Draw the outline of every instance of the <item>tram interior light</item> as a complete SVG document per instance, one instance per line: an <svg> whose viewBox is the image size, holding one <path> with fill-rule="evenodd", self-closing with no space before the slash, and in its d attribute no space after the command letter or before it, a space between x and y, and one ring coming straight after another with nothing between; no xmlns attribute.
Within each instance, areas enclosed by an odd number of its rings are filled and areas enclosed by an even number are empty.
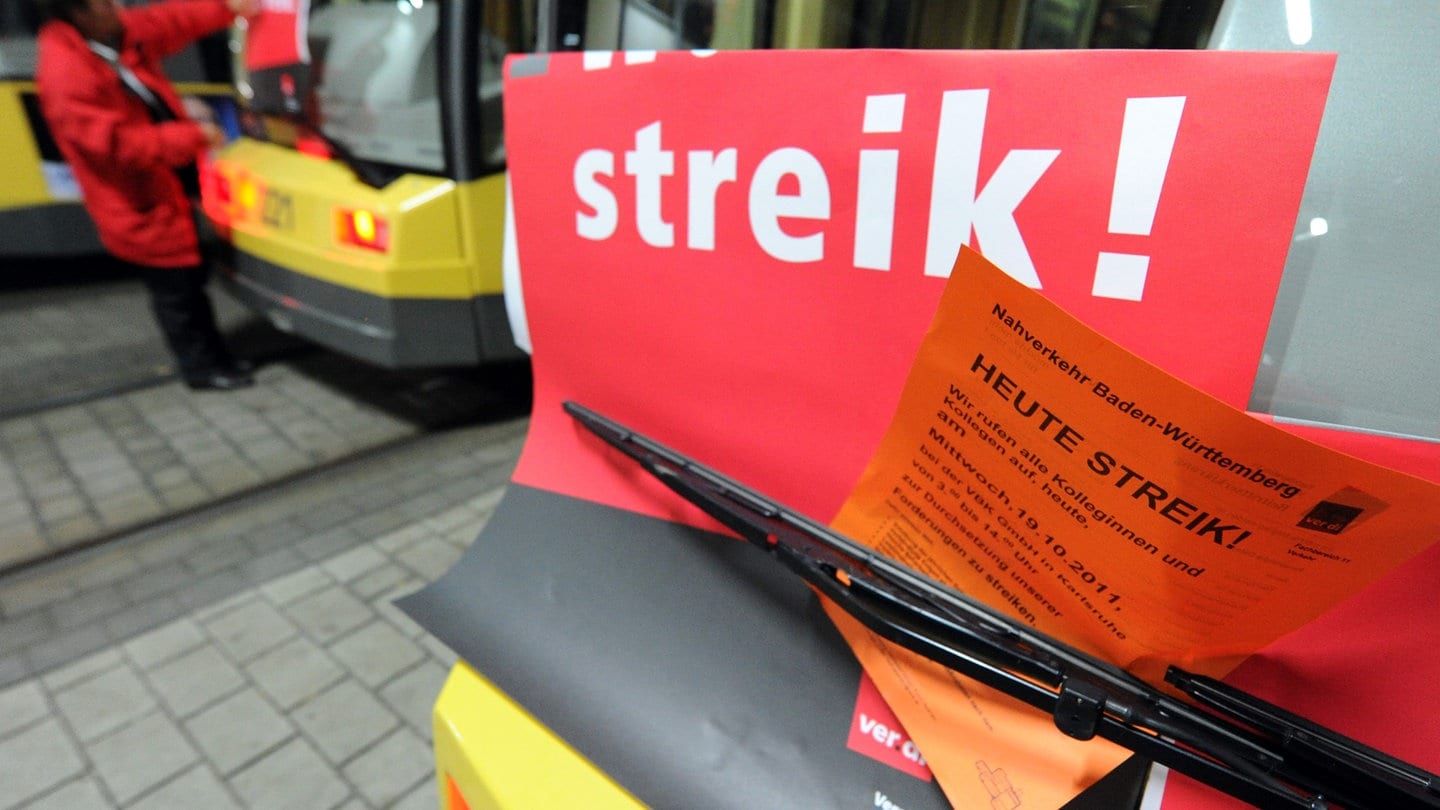
<svg viewBox="0 0 1440 810"><path fill-rule="evenodd" d="M1287 32L1291 41L1294 45L1301 46L1308 44L1313 36L1313 20L1311 9L1310 0L1286 0L1285 4Z"/></svg>

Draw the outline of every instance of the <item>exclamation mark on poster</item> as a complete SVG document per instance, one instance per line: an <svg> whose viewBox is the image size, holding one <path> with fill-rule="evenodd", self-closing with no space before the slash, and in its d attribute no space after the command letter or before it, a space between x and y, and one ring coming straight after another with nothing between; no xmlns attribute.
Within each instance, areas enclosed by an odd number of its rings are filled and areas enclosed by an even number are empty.
<svg viewBox="0 0 1440 810"><path fill-rule="evenodd" d="M1112 233L1145 236L1150 234L1184 105L1184 96L1127 99L1115 175L1108 230ZM1149 263L1149 255L1105 252L1099 252L1092 294L1098 297L1135 301L1142 300Z"/></svg>

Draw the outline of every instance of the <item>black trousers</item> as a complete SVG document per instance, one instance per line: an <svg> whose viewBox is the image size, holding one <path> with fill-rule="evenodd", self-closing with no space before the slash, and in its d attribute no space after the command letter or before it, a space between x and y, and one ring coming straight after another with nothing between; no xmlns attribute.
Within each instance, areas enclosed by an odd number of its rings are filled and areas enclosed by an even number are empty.
<svg viewBox="0 0 1440 810"><path fill-rule="evenodd" d="M200 378L229 366L233 360L218 329L212 305L205 289L209 274L208 265L203 263L194 266L174 268L129 264L142 279L149 292L152 311L166 342L176 361L181 375L188 379Z"/></svg>

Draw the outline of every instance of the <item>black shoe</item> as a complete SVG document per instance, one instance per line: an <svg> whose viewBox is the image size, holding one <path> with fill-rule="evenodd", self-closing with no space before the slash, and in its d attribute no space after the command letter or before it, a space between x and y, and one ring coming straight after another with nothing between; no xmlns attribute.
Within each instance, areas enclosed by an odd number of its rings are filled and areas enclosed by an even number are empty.
<svg viewBox="0 0 1440 810"><path fill-rule="evenodd" d="M226 391L235 390L252 386L255 382L253 376L248 373L229 370L218 370L195 376L186 376L185 381L186 385L193 390L217 390Z"/></svg>

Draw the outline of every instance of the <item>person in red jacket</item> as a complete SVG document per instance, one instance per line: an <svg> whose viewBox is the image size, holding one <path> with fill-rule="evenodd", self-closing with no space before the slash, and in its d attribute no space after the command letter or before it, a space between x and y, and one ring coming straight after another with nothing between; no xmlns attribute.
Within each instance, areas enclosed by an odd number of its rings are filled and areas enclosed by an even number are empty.
<svg viewBox="0 0 1440 810"><path fill-rule="evenodd" d="M212 123L191 120L174 88L162 72L160 60L200 38L228 27L237 16L250 17L259 12L260 0L192 0L121 9L115 0L34 0L46 20L39 31L36 79L41 109L60 150L74 174L106 251L140 275L149 290L153 313L186 383L194 389L234 389L254 384L247 365L233 358L220 334L205 287L208 275L191 198L196 192L196 159L224 141L223 133Z"/></svg>

